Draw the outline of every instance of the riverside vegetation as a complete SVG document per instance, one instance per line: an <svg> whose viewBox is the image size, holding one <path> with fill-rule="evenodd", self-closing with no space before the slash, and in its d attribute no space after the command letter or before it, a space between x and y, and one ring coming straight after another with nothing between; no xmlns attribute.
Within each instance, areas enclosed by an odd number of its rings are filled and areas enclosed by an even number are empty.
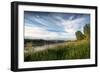
<svg viewBox="0 0 100 73"><path fill-rule="evenodd" d="M32 47L32 44L34 43L28 42L28 45L31 47L28 47L28 53L25 53L24 51L24 61L28 61L26 62L31 61L41 61L56 60L66 60L81 59L89 59L90 57L90 24L86 24L83 28L83 32L85 33L80 32L82 31L77 31L75 32L77 40L65 42L67 44L63 45L60 45L50 48L49 47L46 49L42 51L34 52L31 51Z"/></svg>

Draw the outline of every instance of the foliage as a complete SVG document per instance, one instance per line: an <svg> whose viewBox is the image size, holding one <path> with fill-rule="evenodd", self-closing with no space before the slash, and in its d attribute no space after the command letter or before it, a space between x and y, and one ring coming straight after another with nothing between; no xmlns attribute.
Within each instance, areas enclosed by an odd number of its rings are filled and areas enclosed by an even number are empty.
<svg viewBox="0 0 100 73"><path fill-rule="evenodd" d="M54 48L50 49L52 48L47 48L47 50L36 52L33 53L32 51L31 54L27 53L24 54L24 59L25 57L24 61L41 61L56 60L62 60L77 59L85 59L90 58L90 45L88 40L81 40L83 41L69 42L69 43L65 45L53 47L55 48L53 49Z"/></svg>
<svg viewBox="0 0 100 73"><path fill-rule="evenodd" d="M84 35L81 31L77 31L75 32L77 40L81 40L86 38L89 39L90 35L90 24L86 24L83 28Z"/></svg>
<svg viewBox="0 0 100 73"><path fill-rule="evenodd" d="M81 31L77 31L76 34L75 32L77 40L81 40L84 39L84 36Z"/></svg>
<svg viewBox="0 0 100 73"><path fill-rule="evenodd" d="M91 36L90 35L90 24L86 24L84 27L84 35L87 37Z"/></svg>

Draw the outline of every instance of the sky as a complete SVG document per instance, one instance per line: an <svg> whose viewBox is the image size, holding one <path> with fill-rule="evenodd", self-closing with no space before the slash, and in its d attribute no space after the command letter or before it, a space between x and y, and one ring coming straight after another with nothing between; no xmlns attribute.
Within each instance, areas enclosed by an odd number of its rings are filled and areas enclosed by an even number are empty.
<svg viewBox="0 0 100 73"><path fill-rule="evenodd" d="M80 31L83 32L83 28L85 24L90 24L90 14L73 13L68 13L52 12L40 12L24 11L24 29L25 33L24 37L28 39L38 39L53 40L75 40L76 38L75 33L76 31Z"/></svg>

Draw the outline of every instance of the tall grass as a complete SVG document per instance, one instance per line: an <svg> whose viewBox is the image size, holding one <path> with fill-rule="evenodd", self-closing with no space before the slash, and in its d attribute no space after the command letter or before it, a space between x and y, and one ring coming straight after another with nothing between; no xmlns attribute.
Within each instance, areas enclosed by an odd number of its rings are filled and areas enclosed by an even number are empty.
<svg viewBox="0 0 100 73"><path fill-rule="evenodd" d="M53 48L51 49L52 48L48 48L45 50L36 52L26 53L24 55L24 61L41 61L56 60L65 60L80 59L85 59L90 58L90 41L86 39L79 41L72 41L65 44L67 45L64 45L60 46L62 45L54 47L54 50Z"/></svg>

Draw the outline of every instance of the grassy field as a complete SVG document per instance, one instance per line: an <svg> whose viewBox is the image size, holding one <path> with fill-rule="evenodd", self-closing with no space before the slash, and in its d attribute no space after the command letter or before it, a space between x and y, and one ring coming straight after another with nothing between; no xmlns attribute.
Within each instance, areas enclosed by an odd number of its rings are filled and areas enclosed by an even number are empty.
<svg viewBox="0 0 100 73"><path fill-rule="evenodd" d="M54 47L54 49L48 48L46 50L35 52L24 53L24 61L41 61L56 60L65 60L80 59L86 59L90 58L90 41L86 39L82 40L76 41L67 42L66 45L60 46L62 45Z"/></svg>

